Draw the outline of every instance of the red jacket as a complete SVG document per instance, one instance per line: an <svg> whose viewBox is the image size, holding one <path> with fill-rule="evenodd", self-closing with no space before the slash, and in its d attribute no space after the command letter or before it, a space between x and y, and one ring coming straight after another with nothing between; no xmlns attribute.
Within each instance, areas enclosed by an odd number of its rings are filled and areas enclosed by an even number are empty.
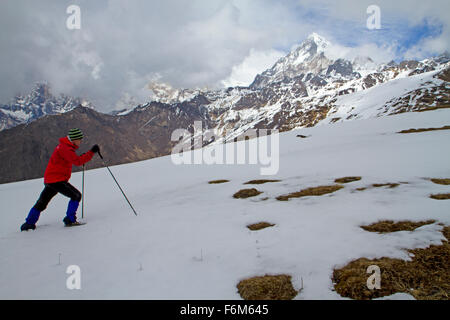
<svg viewBox="0 0 450 320"><path fill-rule="evenodd" d="M68 137L64 137L59 139L60 143L55 149L50 159L45 172L44 177L44 184L66 181L70 180L72 169L72 165L80 166L91 160L94 155L93 151L89 151L80 156L75 153L75 150L79 148L71 142Z"/></svg>

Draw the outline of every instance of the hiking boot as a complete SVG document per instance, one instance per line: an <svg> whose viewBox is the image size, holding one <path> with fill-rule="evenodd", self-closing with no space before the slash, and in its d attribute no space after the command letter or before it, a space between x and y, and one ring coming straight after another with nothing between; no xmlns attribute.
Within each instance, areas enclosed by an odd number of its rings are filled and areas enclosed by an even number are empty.
<svg viewBox="0 0 450 320"><path fill-rule="evenodd" d="M70 227L83 225L86 223L82 222L75 221L73 222L69 219L71 218L65 217L63 220L63 221L65 225L65 227Z"/></svg>
<svg viewBox="0 0 450 320"><path fill-rule="evenodd" d="M21 231L27 231L31 229L31 230L35 230L36 228L36 226L32 224L29 224L25 222L26 223L22 224L21 229Z"/></svg>
<svg viewBox="0 0 450 320"><path fill-rule="evenodd" d="M77 224L77 221L73 222L66 216L63 220L63 221L65 225L66 226L70 226L74 224Z"/></svg>

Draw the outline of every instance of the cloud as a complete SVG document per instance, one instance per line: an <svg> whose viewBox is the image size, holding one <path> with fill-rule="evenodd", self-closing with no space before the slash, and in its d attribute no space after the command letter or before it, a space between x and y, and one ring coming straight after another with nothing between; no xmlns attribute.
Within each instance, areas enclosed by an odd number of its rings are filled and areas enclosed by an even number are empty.
<svg viewBox="0 0 450 320"><path fill-rule="evenodd" d="M335 44L334 54L345 52L350 56L357 52L377 60L428 55L449 49L449 1L445 0L422 1L414 0L377 0L381 10L382 30L370 32L366 28L367 8L374 1L290 0L281 1L261 0L175 0L159 1L137 0L58 0L25 1L21 0L1 0L0 5L0 39L2 46L0 53L0 102L6 102L19 92L26 93L36 81L48 81L55 92L79 96L90 100L102 111L112 110L121 98L141 103L149 99L151 93L146 87L158 74L159 80L178 88L210 87L217 88L236 83L248 83L255 73L260 73L265 66L270 67L282 53L287 54L293 45L300 43L313 31L323 35ZM67 6L77 4L81 10L81 30L66 29ZM427 26L439 26L434 29Z"/></svg>
<svg viewBox="0 0 450 320"><path fill-rule="evenodd" d="M446 0L425 1L421 0L376 0L342 0L338 1L328 0L300 0L299 3L304 7L309 9L317 19L309 21L315 26L316 30L322 29L326 32L330 32L340 44L352 44L356 46L362 43L388 44L393 41L397 41L400 50L413 45L411 41L418 41L418 36L430 36L422 33L420 26L427 24L440 27L443 34L448 34L450 27L450 17L448 13L450 9L450 2ZM380 7L382 30L368 31L365 24L370 16L366 11L371 4ZM440 39L446 49L450 49L450 37ZM435 38L440 35L433 34L430 38Z"/></svg>
<svg viewBox="0 0 450 320"><path fill-rule="evenodd" d="M404 54L404 59L423 59L446 51L449 52L449 44L448 44L450 37L450 30L445 30L440 36L436 37L427 37L420 40L420 42L408 49Z"/></svg>
<svg viewBox="0 0 450 320"><path fill-rule="evenodd" d="M258 51L254 49L251 49L249 54L239 65L233 66L231 74L228 78L222 81L223 85L227 87L240 86L246 86L250 85L253 81L256 75L270 68L275 64L277 60L284 56L285 56L285 52L280 51L272 49L265 51Z"/></svg>
<svg viewBox="0 0 450 320"><path fill-rule="evenodd" d="M346 59L351 61L358 57L369 57L375 62L379 64L389 62L397 58L397 52L396 54L397 46L394 42L393 44L378 45L374 43L369 43L354 47L345 46L334 43L331 44L325 51L326 56L334 60L341 58Z"/></svg>

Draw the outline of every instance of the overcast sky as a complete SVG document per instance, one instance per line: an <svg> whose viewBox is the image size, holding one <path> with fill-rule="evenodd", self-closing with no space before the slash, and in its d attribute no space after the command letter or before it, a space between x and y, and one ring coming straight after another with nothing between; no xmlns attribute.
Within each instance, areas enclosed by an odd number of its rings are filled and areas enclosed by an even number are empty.
<svg viewBox="0 0 450 320"><path fill-rule="evenodd" d="M117 101L126 96L135 98L139 102L146 102L152 96L146 85L152 81L165 82L176 88L191 88L200 87L217 88L235 85L248 85L256 74L270 67L314 31L334 43L336 55L368 55L378 62L405 59L420 59L441 53L450 48L450 0L281 0L74 0L0 0L0 64L0 103L6 103L18 93L27 93L33 84L39 81L47 81L55 94L63 93L86 98L94 103L98 110L109 111L117 107ZM71 15L65 11L73 3L81 8L81 30L69 30L65 24ZM371 5L378 5L381 13L381 30L367 30L366 22L370 15L366 9Z"/></svg>

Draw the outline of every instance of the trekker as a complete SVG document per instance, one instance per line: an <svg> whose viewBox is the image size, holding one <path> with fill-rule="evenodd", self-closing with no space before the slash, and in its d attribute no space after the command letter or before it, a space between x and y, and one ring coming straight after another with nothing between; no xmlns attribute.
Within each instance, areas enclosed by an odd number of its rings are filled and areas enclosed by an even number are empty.
<svg viewBox="0 0 450 320"><path fill-rule="evenodd" d="M76 214L81 198L81 193L73 186L68 182L71 176L72 170L72 165L80 166L90 161L95 153L99 153L99 146L95 145L87 152L79 156L75 152L81 144L83 137L81 130L77 128L73 128L69 132L67 136L59 139L59 145L55 148L45 171L44 178L44 183L45 187L36 203L31 209L26 219L26 221L21 227L21 231L27 231L30 229L34 230L41 212L45 210L51 199L59 192L70 199L65 217L63 221L66 226L72 226L81 224L77 221Z"/></svg>

